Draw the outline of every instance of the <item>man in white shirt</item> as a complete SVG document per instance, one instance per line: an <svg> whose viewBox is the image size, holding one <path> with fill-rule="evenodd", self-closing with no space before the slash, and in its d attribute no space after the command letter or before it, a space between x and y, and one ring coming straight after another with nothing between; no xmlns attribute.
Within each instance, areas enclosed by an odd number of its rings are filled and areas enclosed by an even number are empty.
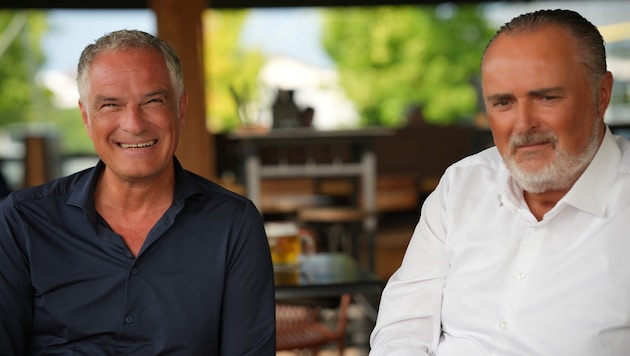
<svg viewBox="0 0 630 356"><path fill-rule="evenodd" d="M605 51L601 35L591 23L575 12L564 10L543 10L517 17L501 28L486 48L481 65L482 87L489 121L496 146L458 162L447 169L436 190L426 201L401 266L389 280L382 296L377 322L371 336L371 356L388 355L487 356L491 355L612 356L630 355L630 153L630 141L613 135L602 120L612 93L613 77L606 67Z"/></svg>

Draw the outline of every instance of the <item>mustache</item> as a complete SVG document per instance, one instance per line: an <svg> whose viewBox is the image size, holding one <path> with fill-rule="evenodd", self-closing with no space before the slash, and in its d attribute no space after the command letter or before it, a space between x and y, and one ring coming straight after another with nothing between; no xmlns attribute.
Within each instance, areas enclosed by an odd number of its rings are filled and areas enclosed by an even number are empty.
<svg viewBox="0 0 630 356"><path fill-rule="evenodd" d="M555 146L557 140L557 136L553 132L547 131L540 131L530 131L523 133L514 135L510 137L509 142L509 150L513 152L520 147L526 145L539 144L546 143L550 143Z"/></svg>

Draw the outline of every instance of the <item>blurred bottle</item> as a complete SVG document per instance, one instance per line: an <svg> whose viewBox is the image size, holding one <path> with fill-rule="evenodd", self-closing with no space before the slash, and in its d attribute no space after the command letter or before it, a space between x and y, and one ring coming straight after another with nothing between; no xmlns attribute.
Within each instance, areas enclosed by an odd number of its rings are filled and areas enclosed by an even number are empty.
<svg viewBox="0 0 630 356"><path fill-rule="evenodd" d="M272 106L273 123L272 128L294 128L300 126L300 120L301 112L293 100L294 90L287 90L279 89L276 99Z"/></svg>

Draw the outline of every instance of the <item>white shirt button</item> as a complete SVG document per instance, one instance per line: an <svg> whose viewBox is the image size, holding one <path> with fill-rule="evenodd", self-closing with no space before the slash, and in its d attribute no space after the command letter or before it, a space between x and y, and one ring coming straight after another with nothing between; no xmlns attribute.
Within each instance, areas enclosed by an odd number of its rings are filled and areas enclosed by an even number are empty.
<svg viewBox="0 0 630 356"><path fill-rule="evenodd" d="M523 272L519 272L518 274L517 272L517 278L523 280L521 279L525 279L527 276L527 274Z"/></svg>
<svg viewBox="0 0 630 356"><path fill-rule="evenodd" d="M508 323L505 321L501 321L499 324L499 328L503 330L507 329L508 327Z"/></svg>

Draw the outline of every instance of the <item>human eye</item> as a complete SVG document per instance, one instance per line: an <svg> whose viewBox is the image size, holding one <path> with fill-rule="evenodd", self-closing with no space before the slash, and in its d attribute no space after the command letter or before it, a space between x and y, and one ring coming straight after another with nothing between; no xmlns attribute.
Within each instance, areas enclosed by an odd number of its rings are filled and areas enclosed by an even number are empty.
<svg viewBox="0 0 630 356"><path fill-rule="evenodd" d="M561 97L554 95L544 95L540 96L539 100L546 102L553 101L558 99Z"/></svg>
<svg viewBox="0 0 630 356"><path fill-rule="evenodd" d="M167 101L167 97L161 92L155 92L157 93L153 93L146 96L145 99L144 103L147 105L162 105L166 103Z"/></svg>
<svg viewBox="0 0 630 356"><path fill-rule="evenodd" d="M164 100L161 98L152 98L147 101L148 104L159 104L164 103Z"/></svg>
<svg viewBox="0 0 630 356"><path fill-rule="evenodd" d="M562 96L557 95L546 94L538 96L534 99L543 107L552 107L556 106L561 100Z"/></svg>
<svg viewBox="0 0 630 356"><path fill-rule="evenodd" d="M494 102L494 104L495 107L500 107L509 105L511 102L510 100L506 99L501 99Z"/></svg>
<svg viewBox="0 0 630 356"><path fill-rule="evenodd" d="M551 104L560 100L564 97L565 93L561 88L551 88L546 90L535 91L533 94L533 98L539 102L547 104Z"/></svg>
<svg viewBox="0 0 630 356"><path fill-rule="evenodd" d="M95 109L100 110L110 111L114 109L115 109L121 105L121 102L117 98L108 96L100 96L100 95L95 98L93 106Z"/></svg>
<svg viewBox="0 0 630 356"><path fill-rule="evenodd" d="M115 102L110 102L107 101L103 102L99 102L97 106L98 110L107 112L108 111L112 111L117 110L120 106L120 104Z"/></svg>
<svg viewBox="0 0 630 356"><path fill-rule="evenodd" d="M499 110L505 110L509 109L514 102L514 99L510 97L504 96L500 96L502 97L497 97L492 99L490 102L492 108Z"/></svg>

